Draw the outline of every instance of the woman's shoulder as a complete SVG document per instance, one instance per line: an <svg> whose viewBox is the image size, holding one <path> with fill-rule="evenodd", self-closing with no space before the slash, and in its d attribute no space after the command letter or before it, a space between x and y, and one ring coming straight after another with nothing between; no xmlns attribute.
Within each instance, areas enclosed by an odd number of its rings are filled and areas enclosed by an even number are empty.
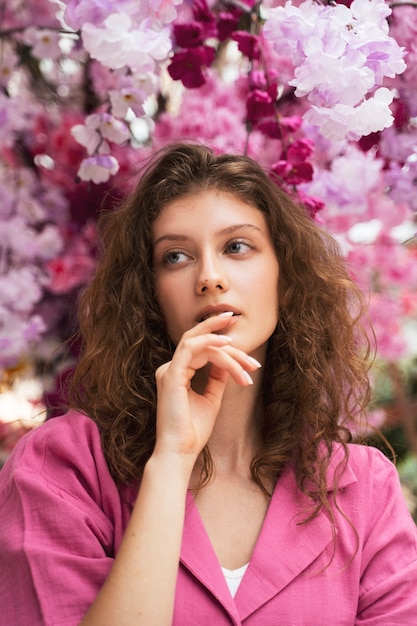
<svg viewBox="0 0 417 626"><path fill-rule="evenodd" d="M16 445L0 473L0 485L5 483L17 474L35 474L40 478L57 487L71 490L71 483L74 482L74 487L79 484L80 478L91 484L106 479L111 480L105 458L101 447L99 430L95 422L84 414L72 410L65 414L48 420L25 435ZM63 482L65 476L65 488Z"/></svg>
<svg viewBox="0 0 417 626"><path fill-rule="evenodd" d="M36 427L21 438L18 442L9 460L13 462L16 458L36 461L45 461L45 448L48 448L48 452L59 454L65 449L66 454L70 453L85 447L94 448L96 441L100 439L97 425L88 416L73 410L71 410L66 413L59 416L48 419L40 425Z"/></svg>
<svg viewBox="0 0 417 626"><path fill-rule="evenodd" d="M397 470L393 462L382 452L373 446L354 443L350 443L345 447L340 444L334 444L332 448L332 452L327 472L327 478L329 490L332 490L337 484L337 488L344 488L349 485L356 484L365 490L370 489L376 489L378 485L382 486L387 482L395 485L399 485L399 478Z"/></svg>
<svg viewBox="0 0 417 626"><path fill-rule="evenodd" d="M379 449L371 445L355 443L351 443L347 445L349 463L350 463L354 466L361 466L370 464L384 467L387 469L395 469L394 463Z"/></svg>

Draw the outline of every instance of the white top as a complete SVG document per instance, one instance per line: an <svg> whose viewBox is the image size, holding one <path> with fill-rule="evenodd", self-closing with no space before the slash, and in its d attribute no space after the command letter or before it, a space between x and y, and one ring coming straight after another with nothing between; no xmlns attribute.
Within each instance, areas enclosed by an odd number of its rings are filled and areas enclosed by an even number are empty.
<svg viewBox="0 0 417 626"><path fill-rule="evenodd" d="M235 570L230 570L223 567L221 568L226 579L227 584L229 588L232 597L234 597L249 565L247 564Z"/></svg>

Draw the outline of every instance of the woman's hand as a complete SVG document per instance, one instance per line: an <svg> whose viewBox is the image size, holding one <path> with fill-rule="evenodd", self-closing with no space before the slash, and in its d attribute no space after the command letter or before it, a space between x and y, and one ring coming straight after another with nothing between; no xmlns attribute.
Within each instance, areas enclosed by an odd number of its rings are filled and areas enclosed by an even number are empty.
<svg viewBox="0 0 417 626"><path fill-rule="evenodd" d="M157 415L157 432L155 454L162 451L189 457L193 464L210 437L221 403L227 380L231 377L238 385L247 386L253 382L248 372L261 366L256 360L231 345L231 338L226 335L216 334L220 330L227 328L235 322L231 313L213 316L198 324L183 335L170 362L163 364L156 372L156 378L158 398ZM202 393L198 393L191 387L191 382L197 370L209 365L207 381Z"/></svg>

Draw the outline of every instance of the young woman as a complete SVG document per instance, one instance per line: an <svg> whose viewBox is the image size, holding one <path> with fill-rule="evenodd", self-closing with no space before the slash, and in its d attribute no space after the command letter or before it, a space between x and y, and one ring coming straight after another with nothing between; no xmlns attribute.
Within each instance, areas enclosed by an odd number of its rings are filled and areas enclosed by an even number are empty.
<svg viewBox="0 0 417 626"><path fill-rule="evenodd" d="M103 250L95 277L80 304L79 317L84 346L72 383L71 410L64 416L52 419L22 439L0 475L0 624L194 626L202 625L296 626L405 626L417 623L417 531L404 503L395 466L375 448L351 444L349 427L364 415L369 399L369 345L359 323L364 310L362 295L350 278L334 241L251 160L243 156L217 155L200 145L173 145L157 155L144 172L132 197L119 209L104 216L102 225Z"/></svg>

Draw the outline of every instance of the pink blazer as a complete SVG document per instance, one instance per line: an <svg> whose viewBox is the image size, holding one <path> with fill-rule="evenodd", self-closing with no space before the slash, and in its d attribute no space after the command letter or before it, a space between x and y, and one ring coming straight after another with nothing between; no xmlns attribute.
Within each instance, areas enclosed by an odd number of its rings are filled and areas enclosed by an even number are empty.
<svg viewBox="0 0 417 626"><path fill-rule="evenodd" d="M329 520L324 512L308 524L299 524L305 503L295 488L293 474L288 470L278 481L254 553L235 599L231 596L192 497L188 494L173 626L324 626L417 626L417 529L404 503L396 470L386 458L373 448L350 446L350 460L340 486L338 502L355 527L355 532L346 519L337 514L338 534L334 555ZM85 614L107 576L127 525L135 495L133 490L117 488L108 471L96 425L88 417L72 412L65 416L51 420L22 439L0 474L0 626L75 626Z"/></svg>
<svg viewBox="0 0 417 626"><path fill-rule="evenodd" d="M347 519L339 516L336 548L334 554L331 531L327 515L323 513L307 524L301 524L302 500L295 488L293 473L288 471L278 481L259 537L248 568L234 599L231 596L191 495L188 496L186 521L184 532L174 622L174 626L216 625L275 626L408 626L417 626L417 537L416 528L403 501L396 470L389 461L373 448L350 446L350 461L340 484L339 505L355 527L356 535Z"/></svg>

